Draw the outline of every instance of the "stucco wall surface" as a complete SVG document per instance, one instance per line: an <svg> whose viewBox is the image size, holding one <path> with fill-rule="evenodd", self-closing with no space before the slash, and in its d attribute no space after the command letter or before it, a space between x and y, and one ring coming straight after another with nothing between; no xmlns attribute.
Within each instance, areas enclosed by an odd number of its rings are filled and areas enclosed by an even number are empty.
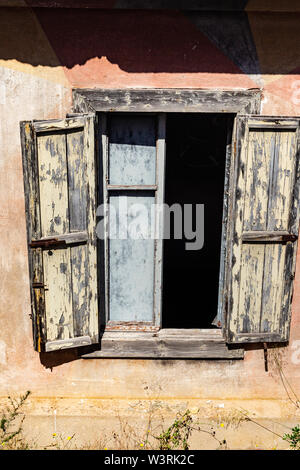
<svg viewBox="0 0 300 470"><path fill-rule="evenodd" d="M88 416L89 410L108 400L112 407L130 400L147 400L159 396L166 404L178 400L182 403L214 401L222 403L245 403L261 417L278 416L282 419L293 414L273 356L269 352L269 373L264 370L263 350L249 348L243 361L164 360L84 360L75 358L72 351L61 353L61 365L51 360L51 356L35 353L32 346L22 170L19 130L19 120L60 118L71 110L71 92L73 87L106 88L160 87L169 88L261 88L263 92L262 113L270 115L300 115L300 28L300 13L268 13L245 9L237 14L229 13L222 21L217 13L213 14L164 11L135 11L28 8L0 8L0 15L0 250L0 395L4 397L11 393L21 393L28 389L32 391L30 414L46 414L53 400L58 400L57 411L59 415L59 398L66 404L70 416L80 409L80 414ZM286 378L300 396L300 255L299 251L292 308L291 340L288 348L277 350ZM86 400L84 409L78 405L80 399ZM41 413L40 403L45 404Z"/></svg>

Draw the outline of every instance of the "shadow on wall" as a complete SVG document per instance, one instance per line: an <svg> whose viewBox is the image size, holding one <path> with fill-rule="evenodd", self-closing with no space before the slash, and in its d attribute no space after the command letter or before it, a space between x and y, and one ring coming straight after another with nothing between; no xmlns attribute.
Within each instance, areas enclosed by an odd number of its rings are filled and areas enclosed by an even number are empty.
<svg viewBox="0 0 300 470"><path fill-rule="evenodd" d="M72 362L81 358L82 355L94 352L99 349L99 343L94 345L86 346L79 348L74 348L57 351L49 352L45 352L39 353L40 359L41 364L46 368L51 370L55 367L59 366L66 363Z"/></svg>
<svg viewBox="0 0 300 470"><path fill-rule="evenodd" d="M117 64L124 71L131 73L212 73L279 74L290 73L300 66L300 50L296 46L300 41L299 16L294 13L248 13L244 11L234 12L187 12L155 10L104 10L51 8L15 9L1 9L0 24L0 58L7 60L13 59L36 66L41 65L54 67L62 65L70 69L77 65L82 65L92 58L107 57L110 63ZM280 49L276 46L280 37Z"/></svg>
<svg viewBox="0 0 300 470"><path fill-rule="evenodd" d="M53 368L69 362L72 362L80 358L80 353L77 348L73 348L68 350L49 352L45 353L40 353L40 361L43 366L48 369L53 369Z"/></svg>

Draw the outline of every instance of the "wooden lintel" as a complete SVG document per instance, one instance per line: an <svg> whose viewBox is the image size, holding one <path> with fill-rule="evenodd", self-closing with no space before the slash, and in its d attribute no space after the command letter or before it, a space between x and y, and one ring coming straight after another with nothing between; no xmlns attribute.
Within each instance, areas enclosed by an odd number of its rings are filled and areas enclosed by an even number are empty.
<svg viewBox="0 0 300 470"><path fill-rule="evenodd" d="M258 113L260 108L261 90L257 88L245 90L241 89L229 90L211 89L130 89L77 89L73 90L74 112L83 112L88 109L98 112L181 112L208 113Z"/></svg>

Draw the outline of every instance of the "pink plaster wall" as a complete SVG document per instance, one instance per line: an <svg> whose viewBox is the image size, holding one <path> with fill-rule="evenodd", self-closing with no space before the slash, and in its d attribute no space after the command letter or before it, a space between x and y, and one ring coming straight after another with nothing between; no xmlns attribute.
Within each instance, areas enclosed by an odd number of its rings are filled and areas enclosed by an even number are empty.
<svg viewBox="0 0 300 470"><path fill-rule="evenodd" d="M145 12L38 10L1 9L0 20L0 94L0 202L0 320L0 396L29 389L38 397L86 397L127 399L145 396L145 383L151 383L154 388L161 383L163 396L167 399L191 398L208 399L281 399L287 397L271 360L269 373L264 372L263 350L248 350L243 361L209 361L87 360L75 359L72 352L62 352L62 364L50 369L51 361L33 351L31 331L22 170L19 134L19 121L26 119L44 119L64 116L71 108L71 91L73 87L129 88L133 87L234 88L262 88L264 97L262 107L263 114L300 115L300 96L295 95L300 64L299 49L299 14L268 15L251 12L248 17L261 69L261 73L246 73L188 19L179 12ZM283 350L283 360L286 376L300 394L300 254L299 250L292 311L291 345Z"/></svg>

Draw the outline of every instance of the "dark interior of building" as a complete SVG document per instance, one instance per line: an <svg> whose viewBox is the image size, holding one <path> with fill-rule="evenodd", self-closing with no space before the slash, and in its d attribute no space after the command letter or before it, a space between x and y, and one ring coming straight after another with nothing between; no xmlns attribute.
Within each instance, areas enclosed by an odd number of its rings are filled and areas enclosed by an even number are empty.
<svg viewBox="0 0 300 470"><path fill-rule="evenodd" d="M164 241L163 282L163 328L213 328L212 323L217 313L219 280L223 201L227 137L230 132L233 120L232 116L217 114L182 114L168 114L167 119L165 199L165 203L170 206L175 203L186 204L204 204L204 244L202 250L186 250L186 239L174 239L173 220L171 216L171 238ZM195 209L193 209L193 219L195 219ZM193 227L195 230L195 220L193 220Z"/></svg>

